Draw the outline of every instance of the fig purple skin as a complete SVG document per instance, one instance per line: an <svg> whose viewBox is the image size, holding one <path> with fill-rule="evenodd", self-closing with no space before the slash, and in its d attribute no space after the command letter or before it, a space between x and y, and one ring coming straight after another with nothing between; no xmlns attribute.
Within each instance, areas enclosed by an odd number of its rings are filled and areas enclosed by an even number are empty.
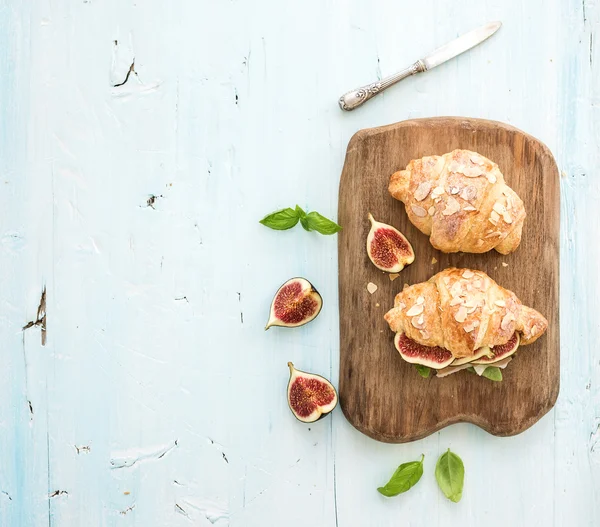
<svg viewBox="0 0 600 527"><path fill-rule="evenodd" d="M318 375L305 372L296 369L292 363L288 361L288 366L290 370L290 377L287 390L287 396L289 408L297 419L306 423L311 423L320 419L329 413L336 407L338 399L336 391L332 384L326 379Z"/></svg>
<svg viewBox="0 0 600 527"><path fill-rule="evenodd" d="M398 273L407 265L413 262L415 257L413 248L404 235L392 226L376 221L369 212L368 217L371 223L371 228L367 238L366 246L368 255L372 263L381 270L391 273Z"/></svg>
<svg viewBox="0 0 600 527"><path fill-rule="evenodd" d="M298 277L289 280L282 285L276 293L272 302L270 310L269 319L266 325L265 330L272 326L291 327L296 327L304 325L314 319L321 311L323 302L321 296L308 280Z"/></svg>

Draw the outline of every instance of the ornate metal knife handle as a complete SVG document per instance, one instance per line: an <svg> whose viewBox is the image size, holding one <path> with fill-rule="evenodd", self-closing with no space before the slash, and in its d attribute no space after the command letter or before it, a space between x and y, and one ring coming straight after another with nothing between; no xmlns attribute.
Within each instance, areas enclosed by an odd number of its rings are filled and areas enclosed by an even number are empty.
<svg viewBox="0 0 600 527"><path fill-rule="evenodd" d="M341 109L347 111L353 110L376 95L405 78L420 72L426 71L426 67L423 61L419 60L404 70L381 80L348 92L340 97L339 104Z"/></svg>

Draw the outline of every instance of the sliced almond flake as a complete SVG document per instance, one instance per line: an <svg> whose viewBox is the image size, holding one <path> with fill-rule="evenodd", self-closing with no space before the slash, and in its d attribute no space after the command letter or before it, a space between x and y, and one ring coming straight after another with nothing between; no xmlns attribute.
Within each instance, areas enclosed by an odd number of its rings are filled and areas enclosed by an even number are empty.
<svg viewBox="0 0 600 527"><path fill-rule="evenodd" d="M498 214L502 214L507 211L504 205L498 201L496 201L493 206L493 210L497 212Z"/></svg>
<svg viewBox="0 0 600 527"><path fill-rule="evenodd" d="M478 240L477 241L476 246L479 247L483 246L484 245L484 241L480 239Z"/></svg>
<svg viewBox="0 0 600 527"><path fill-rule="evenodd" d="M414 214L419 217L424 217L427 215L427 211L422 207L417 205L411 204L411 208Z"/></svg>
<svg viewBox="0 0 600 527"><path fill-rule="evenodd" d="M538 327L535 325L531 327L531 331L530 332L532 336L535 336L538 332Z"/></svg>
<svg viewBox="0 0 600 527"><path fill-rule="evenodd" d="M449 284L450 280L451 279L447 276L443 277L444 284L447 285Z"/></svg>
<svg viewBox="0 0 600 527"><path fill-rule="evenodd" d="M495 226L499 225L498 224L497 220L492 220L494 219L490 218L487 220Z"/></svg>
<svg viewBox="0 0 600 527"><path fill-rule="evenodd" d="M429 215L432 216L435 214L435 210L436 210L434 206L431 206L428 211Z"/></svg>
<svg viewBox="0 0 600 527"><path fill-rule="evenodd" d="M430 338L430 337L429 333L425 330L420 330L421 337L426 340Z"/></svg>
<svg viewBox="0 0 600 527"><path fill-rule="evenodd" d="M413 318L412 316L411 322L412 326L413 326L418 329L422 327L422 323L420 323L418 318L419 317L415 316Z"/></svg>
<svg viewBox="0 0 600 527"><path fill-rule="evenodd" d="M476 305L473 299L470 299L463 304L466 308L470 309L471 308L476 307Z"/></svg>
<svg viewBox="0 0 600 527"><path fill-rule="evenodd" d="M483 168L480 166L471 166L463 165L454 171L461 173L465 176L471 178L478 177L484 174Z"/></svg>
<svg viewBox="0 0 600 527"><path fill-rule="evenodd" d="M483 165L485 162L482 156L481 156L477 154L471 154L470 157L470 161L475 164L478 165Z"/></svg>
<svg viewBox="0 0 600 527"><path fill-rule="evenodd" d="M495 175L492 173L488 173L487 176L486 176L489 182L489 183L493 184L496 183L497 179Z"/></svg>
<svg viewBox="0 0 600 527"><path fill-rule="evenodd" d="M454 186L450 186L449 188L449 192L451 195L455 195L459 193L460 191L460 187Z"/></svg>
<svg viewBox="0 0 600 527"><path fill-rule="evenodd" d="M423 304L425 300L423 296L418 296L416 300L416 304L419 305Z"/></svg>
<svg viewBox="0 0 600 527"><path fill-rule="evenodd" d="M457 322L461 323L465 321L467 317L467 310L464 306L460 306L458 310L455 314L454 317Z"/></svg>
<svg viewBox="0 0 600 527"><path fill-rule="evenodd" d="M468 185L470 186L465 187L461 193L461 197L466 200L469 201L477 197L477 188L471 185Z"/></svg>
<svg viewBox="0 0 600 527"><path fill-rule="evenodd" d="M505 301L503 300L497 300L493 303L497 306L501 307L505 307L506 305Z"/></svg>
<svg viewBox="0 0 600 527"><path fill-rule="evenodd" d="M402 302L400 302L397 307L401 310L405 308L407 306Z"/></svg>
<svg viewBox="0 0 600 527"><path fill-rule="evenodd" d="M505 212L503 215L503 217L504 221L508 224L512 224L513 220L513 219L509 212Z"/></svg>
<svg viewBox="0 0 600 527"><path fill-rule="evenodd" d="M460 304L462 304L464 300L460 297L458 296L451 298L449 305L452 306Z"/></svg>
<svg viewBox="0 0 600 527"><path fill-rule="evenodd" d="M490 220L492 220L496 222L500 219L500 215L494 210L490 212Z"/></svg>
<svg viewBox="0 0 600 527"><path fill-rule="evenodd" d="M476 289L480 289L482 286L482 281L480 279L473 281L473 285Z"/></svg>
<svg viewBox="0 0 600 527"><path fill-rule="evenodd" d="M416 201L422 201L428 196L431 189L431 182L429 181L425 181L421 183L420 183L415 191L413 195Z"/></svg>
<svg viewBox="0 0 600 527"><path fill-rule="evenodd" d="M406 316L414 316L412 317L419 315L423 312L423 305L415 304L406 312Z"/></svg>
<svg viewBox="0 0 600 527"><path fill-rule="evenodd" d="M477 209L475 207L468 205L470 206L463 207L463 210L468 212L472 211L476 211Z"/></svg>
<svg viewBox="0 0 600 527"><path fill-rule="evenodd" d="M466 324L463 328L465 332L469 333L473 331L477 326L478 324L475 323L478 321L474 321L469 324Z"/></svg>
<svg viewBox="0 0 600 527"><path fill-rule="evenodd" d="M510 312L507 312L504 316L501 323L501 329L504 330L508 329L510 322L514 321L515 319L514 315Z"/></svg>
<svg viewBox="0 0 600 527"><path fill-rule="evenodd" d="M424 322L424 314L421 314L418 321L421 326Z"/></svg>
<svg viewBox="0 0 600 527"><path fill-rule="evenodd" d="M446 216L452 215L459 211L461 207L460 208L460 204L455 198L451 197L450 196L446 202L446 208L442 212L443 215Z"/></svg>
<svg viewBox="0 0 600 527"><path fill-rule="evenodd" d="M480 324L481 323L477 320L475 320L474 322L473 320L473 325L474 327L478 327Z"/></svg>
<svg viewBox="0 0 600 527"><path fill-rule="evenodd" d="M463 278L468 279L472 278L474 276L474 272L468 269L467 269L463 272L462 276Z"/></svg>
<svg viewBox="0 0 600 527"><path fill-rule="evenodd" d="M505 262L502 262L502 266L504 267L508 267L509 264Z"/></svg>
<svg viewBox="0 0 600 527"><path fill-rule="evenodd" d="M432 257L431 264L434 264L438 262L438 260L434 257Z"/></svg>
<svg viewBox="0 0 600 527"><path fill-rule="evenodd" d="M367 291L371 294L373 294L378 288L379 287L375 284L371 282L370 281L367 285Z"/></svg>
<svg viewBox="0 0 600 527"><path fill-rule="evenodd" d="M389 277L390 281L394 281L395 279L399 277L399 274L397 273L393 273L389 275Z"/></svg>
<svg viewBox="0 0 600 527"><path fill-rule="evenodd" d="M499 236L501 236L501 233L499 232L491 232L485 236L485 238L489 238Z"/></svg>
<svg viewBox="0 0 600 527"><path fill-rule="evenodd" d="M467 310L467 313L470 314L471 314L477 310L477 306L475 306Z"/></svg>
<svg viewBox="0 0 600 527"><path fill-rule="evenodd" d="M506 203L507 201L506 207L508 210L512 210L513 206L512 200L510 196L507 193L506 195Z"/></svg>
<svg viewBox="0 0 600 527"><path fill-rule="evenodd" d="M380 307L380 304L378 303L376 303L376 307Z"/></svg>

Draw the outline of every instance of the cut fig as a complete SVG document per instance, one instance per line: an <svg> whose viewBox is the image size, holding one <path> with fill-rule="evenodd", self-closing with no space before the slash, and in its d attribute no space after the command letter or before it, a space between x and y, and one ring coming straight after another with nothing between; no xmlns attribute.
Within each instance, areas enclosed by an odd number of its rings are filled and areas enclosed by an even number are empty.
<svg viewBox="0 0 600 527"><path fill-rule="evenodd" d="M464 357L459 359L455 359L450 366L457 366L473 362L481 358L486 357L491 357L493 354L489 347L484 346L475 351L474 355L468 357Z"/></svg>
<svg viewBox="0 0 600 527"><path fill-rule="evenodd" d="M332 411L336 406L338 400L336 390L328 380L321 376L297 370L291 362L287 362L290 370L290 376L287 391L288 404L292 412L297 419L306 423L311 423L323 417Z"/></svg>
<svg viewBox="0 0 600 527"><path fill-rule="evenodd" d="M396 334L394 341L395 346L404 360L413 364L419 364L436 369L441 369L450 365L454 359L452 353L447 349L439 347L430 347L422 345L409 338L404 333L400 332Z"/></svg>
<svg viewBox="0 0 600 527"><path fill-rule="evenodd" d="M398 273L406 266L413 262L415 257L413 249L411 245L404 235L392 226L376 221L369 212L368 217L371 223L371 228L366 241L368 255L373 264L378 268L389 273Z"/></svg>
<svg viewBox="0 0 600 527"><path fill-rule="evenodd" d="M266 325L265 330L272 326L293 327L301 326L313 320L319 313L322 307L322 298L318 292L309 281L303 278L292 278L283 284L278 290L275 295L271 305L269 319Z"/></svg>
<svg viewBox="0 0 600 527"><path fill-rule="evenodd" d="M520 341L519 334L515 332L508 342L502 345L496 346L492 348L492 357L483 357L477 361L473 361L473 364L477 364L488 365L493 364L506 358L510 356L515 353L519 345Z"/></svg>

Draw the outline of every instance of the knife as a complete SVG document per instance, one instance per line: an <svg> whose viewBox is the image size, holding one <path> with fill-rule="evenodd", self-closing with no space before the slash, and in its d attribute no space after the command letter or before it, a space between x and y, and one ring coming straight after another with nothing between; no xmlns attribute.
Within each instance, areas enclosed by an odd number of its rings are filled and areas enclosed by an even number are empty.
<svg viewBox="0 0 600 527"><path fill-rule="evenodd" d="M407 77L422 72L427 71L449 60L479 44L491 36L501 27L502 23L498 21L489 23L481 27L463 35L439 48L424 58L417 61L407 68L395 74L370 84L351 91L341 96L339 100L340 109L348 111L353 110L379 93Z"/></svg>

